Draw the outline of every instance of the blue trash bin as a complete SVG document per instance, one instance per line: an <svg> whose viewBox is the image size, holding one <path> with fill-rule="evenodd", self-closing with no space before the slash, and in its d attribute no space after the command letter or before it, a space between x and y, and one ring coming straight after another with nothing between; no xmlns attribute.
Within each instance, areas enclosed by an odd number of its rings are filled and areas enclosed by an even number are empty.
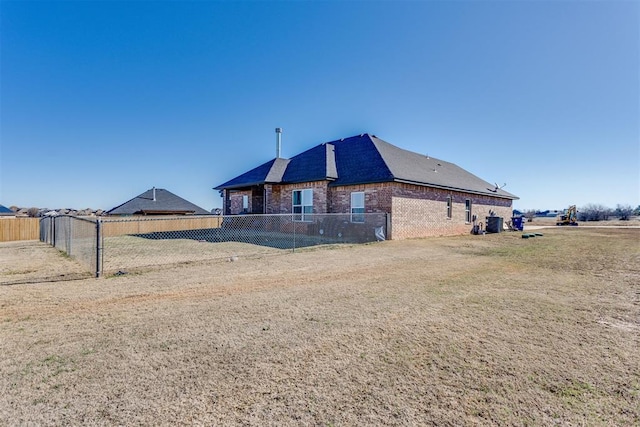
<svg viewBox="0 0 640 427"><path fill-rule="evenodd" d="M511 217L513 229L514 228L520 231L523 231L524 227L524 223L523 218L522 216L518 217Z"/></svg>

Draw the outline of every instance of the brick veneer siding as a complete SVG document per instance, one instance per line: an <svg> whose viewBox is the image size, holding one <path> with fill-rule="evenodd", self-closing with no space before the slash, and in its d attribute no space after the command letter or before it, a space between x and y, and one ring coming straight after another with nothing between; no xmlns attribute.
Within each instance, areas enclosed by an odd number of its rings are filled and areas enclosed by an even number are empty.
<svg viewBox="0 0 640 427"><path fill-rule="evenodd" d="M266 205L265 214L280 214L281 186L278 185L266 184L264 185L265 197L265 207Z"/></svg>
<svg viewBox="0 0 640 427"><path fill-rule="evenodd" d="M267 208L267 213L272 214L285 214L292 213L292 195L294 190L313 189L313 213L325 213L330 212L327 205L328 181L318 181L296 184L278 185L265 185L266 200Z"/></svg>
<svg viewBox="0 0 640 427"><path fill-rule="evenodd" d="M365 213L391 213L393 188L394 183L377 183L375 184L364 184L349 186L343 186L329 187L329 198L328 202L329 212L336 213L350 213L351 205L351 192L364 192L365 200Z"/></svg>
<svg viewBox="0 0 640 427"><path fill-rule="evenodd" d="M349 213L351 206L351 192L365 192L365 213L390 212L392 224L391 231L393 239L398 239L465 234L470 232L472 225L466 222L465 201L469 198L472 203L471 214L477 215L478 221L484 224L486 216L489 216L489 210L508 221L512 214L512 200L452 191L401 183L378 183L347 186L329 187L329 204L330 212L339 213ZM447 196L452 196L452 218L447 218Z"/></svg>
<svg viewBox="0 0 640 427"><path fill-rule="evenodd" d="M246 191L239 191L229 192L228 196L230 201L230 206L228 214L234 215L243 213L243 196L248 196L249 205L248 208L248 212L251 212L252 194L251 189Z"/></svg>
<svg viewBox="0 0 640 427"><path fill-rule="evenodd" d="M391 213L391 238L398 239L467 234L471 231L472 224L466 221L465 202L469 198L472 203L471 214L476 216L483 227L490 210L507 221L512 217L512 200L401 183L378 183L330 187L330 181L318 181L306 183L279 185L264 184L266 214L289 214L292 210L292 194L294 190L313 189L313 213L351 213L351 192L365 192L365 213ZM251 205L251 191L239 191L230 194L231 206L231 213L242 213L242 196L247 194ZM447 196L452 197L452 218L447 217Z"/></svg>
<svg viewBox="0 0 640 427"><path fill-rule="evenodd" d="M472 224L466 221L465 203L467 199L471 200L471 214L477 216L478 222L484 225L486 217L493 211L495 215L502 217L506 221L512 217L512 200L500 198L405 184L395 184L391 211L393 238L398 239L466 234L470 232ZM447 196L452 196L452 218L447 217Z"/></svg>

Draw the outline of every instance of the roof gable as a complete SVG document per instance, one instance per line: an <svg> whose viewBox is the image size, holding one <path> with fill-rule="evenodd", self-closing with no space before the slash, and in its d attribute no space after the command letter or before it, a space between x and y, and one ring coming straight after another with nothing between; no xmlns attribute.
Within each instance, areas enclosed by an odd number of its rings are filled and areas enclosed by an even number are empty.
<svg viewBox="0 0 640 427"><path fill-rule="evenodd" d="M111 215L130 215L150 213L160 213L193 214L202 215L210 213L202 208L164 189L156 189L152 188L124 203L106 212Z"/></svg>
<svg viewBox="0 0 640 427"><path fill-rule="evenodd" d="M214 188L215 189L221 189L225 188L230 189L264 184L267 183L277 183L281 182L290 160L281 158L275 158L228 181Z"/></svg>

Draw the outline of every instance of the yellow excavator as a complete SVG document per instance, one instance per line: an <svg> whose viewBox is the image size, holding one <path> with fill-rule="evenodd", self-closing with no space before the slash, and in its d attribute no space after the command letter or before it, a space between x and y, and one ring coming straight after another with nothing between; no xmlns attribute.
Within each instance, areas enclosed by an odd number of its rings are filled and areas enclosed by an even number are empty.
<svg viewBox="0 0 640 427"><path fill-rule="evenodd" d="M556 225L559 226L569 225L572 226L578 226L577 217L577 210L575 205L571 205L564 213L558 215L556 219Z"/></svg>

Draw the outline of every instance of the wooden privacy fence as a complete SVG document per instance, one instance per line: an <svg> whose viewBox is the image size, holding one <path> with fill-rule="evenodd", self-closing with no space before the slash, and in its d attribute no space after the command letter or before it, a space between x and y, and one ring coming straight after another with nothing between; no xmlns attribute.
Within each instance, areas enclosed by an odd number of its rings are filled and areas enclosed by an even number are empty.
<svg viewBox="0 0 640 427"><path fill-rule="evenodd" d="M177 231L203 229L219 228L222 222L222 217L202 216L204 217L198 217L178 218L174 217L166 218L150 218L146 217L118 218L119 219L109 218L103 219L102 226L102 236L107 237L111 237L130 234L143 234L157 232Z"/></svg>
<svg viewBox="0 0 640 427"><path fill-rule="evenodd" d="M0 218L0 242L4 242L26 240L38 240L40 232L39 218Z"/></svg>

